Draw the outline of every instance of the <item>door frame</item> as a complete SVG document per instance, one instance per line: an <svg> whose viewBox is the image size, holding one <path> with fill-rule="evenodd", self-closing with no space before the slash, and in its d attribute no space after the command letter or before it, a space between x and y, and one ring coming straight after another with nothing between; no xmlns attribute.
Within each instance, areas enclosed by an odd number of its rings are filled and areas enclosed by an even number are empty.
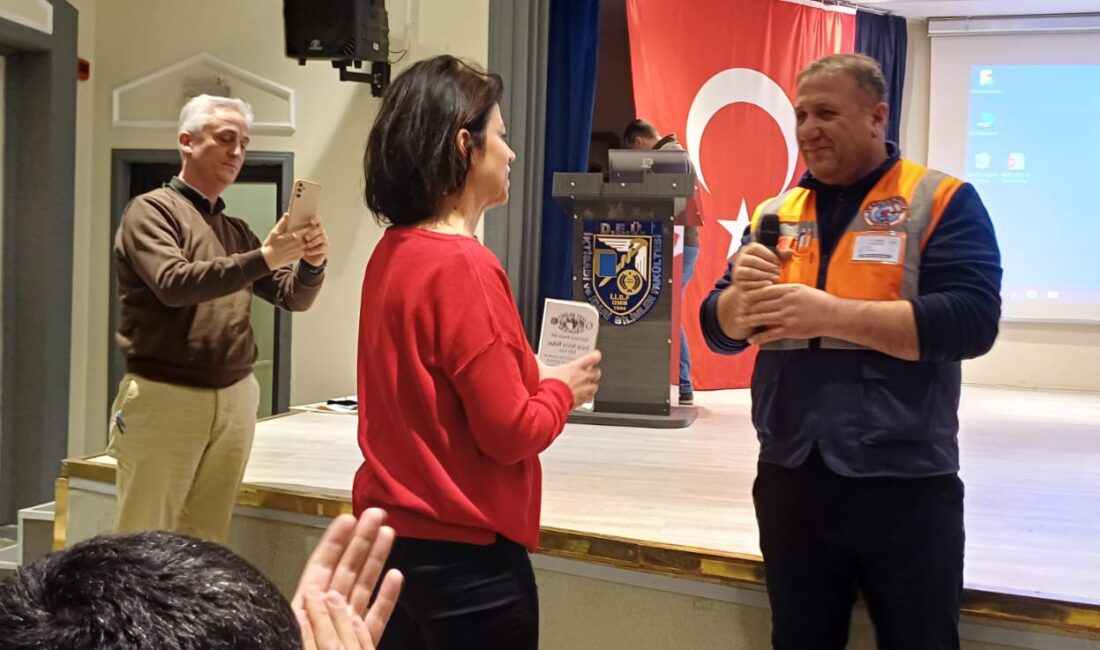
<svg viewBox="0 0 1100 650"><path fill-rule="evenodd" d="M177 149L113 149L111 168L111 218L110 239L107 244L113 251L114 236L119 224L122 212L129 201L132 170L135 165L148 164L180 164L180 155ZM294 178L294 154L290 152L249 151L236 182L276 182L280 210L284 210L288 203ZM291 313L275 308L275 340L272 400L273 415L286 412L290 405L292 322ZM115 271L115 262L113 252L110 260L109 280L112 305L109 318L110 349L107 373L108 403L103 406L108 415L118 381L123 376L125 364L115 339L118 323L117 277ZM267 233L256 233L261 237Z"/></svg>
<svg viewBox="0 0 1100 650"><path fill-rule="evenodd" d="M4 357L0 378L3 405L0 409L0 523L14 523L19 509L52 501L60 462L67 456L69 433L70 344L72 340L73 244L76 132L76 72L78 11L64 0L47 0L52 9L52 31L46 33L0 16L0 51L7 57L5 75L5 128L3 184L2 329L0 343Z"/></svg>

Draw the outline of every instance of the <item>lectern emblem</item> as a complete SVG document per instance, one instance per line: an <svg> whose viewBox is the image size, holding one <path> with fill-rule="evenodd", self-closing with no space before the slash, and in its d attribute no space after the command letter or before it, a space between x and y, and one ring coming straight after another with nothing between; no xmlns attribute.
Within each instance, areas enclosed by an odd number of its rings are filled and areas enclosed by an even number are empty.
<svg viewBox="0 0 1100 650"><path fill-rule="evenodd" d="M660 222L630 222L585 220L584 227L582 284L585 295L590 303L595 306L603 319L616 325L629 325L641 319L656 303L660 293L663 275L662 234Z"/></svg>

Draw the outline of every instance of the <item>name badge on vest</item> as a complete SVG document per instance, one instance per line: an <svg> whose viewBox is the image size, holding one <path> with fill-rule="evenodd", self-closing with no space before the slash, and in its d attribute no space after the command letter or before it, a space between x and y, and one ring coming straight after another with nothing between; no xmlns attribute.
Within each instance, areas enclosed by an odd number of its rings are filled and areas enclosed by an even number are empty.
<svg viewBox="0 0 1100 650"><path fill-rule="evenodd" d="M856 262L867 262L887 264L901 264L903 257L906 239L906 233L900 232L865 232L857 234L855 241L852 260Z"/></svg>

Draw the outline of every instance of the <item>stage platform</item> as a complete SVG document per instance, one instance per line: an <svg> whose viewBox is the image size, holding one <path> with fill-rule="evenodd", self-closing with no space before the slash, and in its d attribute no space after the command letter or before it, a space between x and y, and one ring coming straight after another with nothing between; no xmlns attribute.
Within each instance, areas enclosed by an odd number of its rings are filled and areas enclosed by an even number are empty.
<svg viewBox="0 0 1100 650"><path fill-rule="evenodd" d="M544 455L544 501L540 555L732 586L764 584L751 496L758 445L750 423L748 391L696 392L699 415L692 427L680 430L571 425ZM960 416L963 477L966 484L966 546L964 612L972 619L1023 624L1100 638L1100 394L964 387ZM242 506L325 518L349 510L351 480L360 463L354 415L297 412L260 422L239 502ZM70 483L114 485L113 459L101 457L66 460L59 485L58 544L65 542Z"/></svg>

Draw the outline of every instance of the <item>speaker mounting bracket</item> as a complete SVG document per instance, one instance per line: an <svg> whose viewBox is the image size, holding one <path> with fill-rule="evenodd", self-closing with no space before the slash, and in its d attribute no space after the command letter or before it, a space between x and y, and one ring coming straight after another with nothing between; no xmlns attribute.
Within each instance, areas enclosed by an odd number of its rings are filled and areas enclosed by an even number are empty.
<svg viewBox="0 0 1100 650"><path fill-rule="evenodd" d="M351 81L371 84L372 96L380 97L390 81L391 71L391 64L386 61L375 61L371 63L371 71L367 73L348 70L349 65L359 68L362 62L358 61L333 61L332 65L340 71L339 77L341 81Z"/></svg>

